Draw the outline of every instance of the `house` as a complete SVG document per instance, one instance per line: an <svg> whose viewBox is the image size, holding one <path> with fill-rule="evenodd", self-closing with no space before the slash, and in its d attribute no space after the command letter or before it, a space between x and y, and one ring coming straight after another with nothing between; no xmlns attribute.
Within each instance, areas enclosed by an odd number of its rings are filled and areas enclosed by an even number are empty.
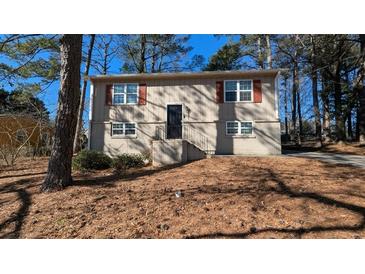
<svg viewBox="0 0 365 274"><path fill-rule="evenodd" d="M202 158L213 154L224 155L269 155L281 153L280 126L278 111L278 82L279 70L257 70L251 71L188 72L174 73L131 74L91 76L89 123L89 149L103 151L108 154L113 155L121 153L143 153L152 154L153 162L158 165L169 164Z"/></svg>
<svg viewBox="0 0 365 274"><path fill-rule="evenodd" d="M6 113L8 114L0 114L0 150L9 151L9 149L14 149L23 148L23 153L30 152L29 149L31 149L33 154L38 154L42 155L46 153L46 150L50 149L52 139L54 131L53 127L48 122L35 119L35 118L30 115Z"/></svg>

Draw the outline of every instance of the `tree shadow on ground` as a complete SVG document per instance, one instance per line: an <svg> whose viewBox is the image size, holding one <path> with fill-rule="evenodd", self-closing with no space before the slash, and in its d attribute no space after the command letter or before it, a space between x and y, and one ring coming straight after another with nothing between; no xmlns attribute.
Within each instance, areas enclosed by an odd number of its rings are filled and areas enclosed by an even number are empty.
<svg viewBox="0 0 365 274"><path fill-rule="evenodd" d="M139 178L145 176L149 176L160 172L165 171L171 170L184 165L185 164L175 164L166 166L140 170L136 169L130 172L114 173L106 176L102 176L93 178L87 178L75 179L73 183L70 187L74 186L85 187L95 186L96 187L114 187L116 182L120 182L131 181Z"/></svg>
<svg viewBox="0 0 365 274"><path fill-rule="evenodd" d="M31 173L19 174L14 175L10 175L0 176L0 179L14 178L23 177L31 176L40 175L46 175L46 171L42 171L44 172Z"/></svg>
<svg viewBox="0 0 365 274"><path fill-rule="evenodd" d="M15 201L19 199L20 203L19 209L15 212L11 214L9 218L0 223L0 238L21 238L21 230L25 220L29 213L29 209L32 202L32 195L28 188L39 188L42 182L43 176L36 176L31 178L17 180L0 186L0 194L15 194L17 198L11 199ZM96 177L96 178L75 179L73 184L70 187L76 186L81 187L114 187L116 182L130 181L140 177L147 176L163 171L173 169L180 166L180 164L168 166L141 170L134 170L129 173L120 174L116 173L105 176ZM11 176L9 178L38 175L46 173L44 172L40 172L38 173L34 173ZM0 179L5 179L8 177L3 175ZM0 206L7 202L5 201L1 201ZM3 232L6 230L11 232Z"/></svg>
<svg viewBox="0 0 365 274"><path fill-rule="evenodd" d="M282 195L290 199L295 198L310 200L328 206L333 206L347 210L360 216L361 220L357 223L353 225L340 224L331 226L326 226L316 225L309 227L290 228L272 227L268 227L247 232L237 233L225 233L218 231L213 233L187 236L186 238L247 238L253 235L259 235L266 232L294 234L296 238L301 238L304 234L314 232L339 231L359 231L365 229L365 207L349 203L348 201L340 201L323 195L331 193L305 191L297 190L293 187L289 186L286 180L293 177L295 173L288 171L284 172L276 171L276 174L271 168L261 167L252 167L248 164L236 163L232 160L229 168L231 173L237 177L229 181L224 182L224 178L216 178L217 183L210 185L201 185L191 188L181 189L185 196L190 196L206 194L213 200L217 199L226 199L233 195L235 196L257 198L252 204L254 207L260 201L263 196L270 194L277 194ZM24 221L28 215L32 200L31 192L28 188L40 186L42 176L27 179L23 179L0 186L0 194L14 194L20 202L19 209L6 220L0 223L0 238L17 238L21 237L21 231ZM164 166L164 167L138 170L134 170L127 174L112 174L91 179L87 178L75 179L73 186L106 187L115 187L117 182L126 182L135 180L144 176L157 175L161 172L175 169L183 165ZM326 164L323 173L328 179L340 178L345 185L351 182L350 175L355 172L359 172L356 177L360 178L365 171L351 167L340 172L333 172L339 167L335 165ZM154 200L157 196L159 203L169 199L170 195L174 196L174 190L169 190L168 195L162 193L162 189L153 189L153 191L146 192L147 196L140 198L145 198ZM358 193L348 193L340 189L336 194L360 195ZM240 170L249 170L249 173L240 173ZM319 174L313 173L313 178ZM134 202L140 202L137 198ZM196 202L200 202L199 197ZM10 232L7 231L11 228Z"/></svg>
<svg viewBox="0 0 365 274"><path fill-rule="evenodd" d="M17 184L21 186L23 185L30 184L31 180L26 179L24 180L20 180L14 184L9 184L5 186L0 188L0 194L9 193L15 193L20 201L20 206L17 212L12 214L8 219L0 223L0 232L7 227L12 225L15 227L11 231L4 234L0 235L0 238L20 238L20 234L24 221L28 214L31 203L31 194L24 188L17 188Z"/></svg>
<svg viewBox="0 0 365 274"><path fill-rule="evenodd" d="M232 238L234 239L247 238L253 235L258 235L267 232L294 234L296 238L302 238L303 234L314 232L343 231L359 231L365 229L365 207L360 206L330 198L324 196L314 192L309 192L295 191L290 187L276 174L270 168L257 168L266 174L265 181L273 181L276 183L276 187L268 188L274 193L286 196L290 198L294 198L309 199L322 204L348 210L361 216L361 221L354 225L345 225L323 226L318 225L310 227L290 228L277 228L273 227L260 229L252 228L249 232L237 233L227 233L219 232L197 235L192 235L185 237L188 239L198 239L221 238ZM336 165L328 165L329 168L336 168Z"/></svg>

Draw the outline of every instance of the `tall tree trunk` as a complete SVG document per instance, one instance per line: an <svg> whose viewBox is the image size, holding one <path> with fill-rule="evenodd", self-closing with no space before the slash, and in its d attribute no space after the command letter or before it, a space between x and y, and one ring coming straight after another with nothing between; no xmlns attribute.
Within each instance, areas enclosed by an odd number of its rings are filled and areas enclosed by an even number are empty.
<svg viewBox="0 0 365 274"><path fill-rule="evenodd" d="M268 34L265 35L266 43L266 51L267 67L268 69L272 69L272 55L271 46L270 35Z"/></svg>
<svg viewBox="0 0 365 274"><path fill-rule="evenodd" d="M264 69L264 63L262 51L261 44L261 37L262 36L258 35L257 40L257 49L258 63L259 69Z"/></svg>
<svg viewBox="0 0 365 274"><path fill-rule="evenodd" d="M287 138L289 132L288 129L288 107L287 90L287 77L285 77L284 80L285 87L284 92L284 103L285 119L285 132Z"/></svg>
<svg viewBox="0 0 365 274"><path fill-rule="evenodd" d="M295 136L297 136L297 129L296 124L297 112L296 114L297 108L297 95L299 82L298 69L298 64L295 62L294 61L293 68L293 77L292 96L292 123L293 131L292 133L294 137L291 139L295 139Z"/></svg>
<svg viewBox="0 0 365 274"><path fill-rule="evenodd" d="M299 130L298 135L298 143L301 144L303 135L303 125L302 120L301 105L300 92L298 88L297 96L297 100L298 100L297 104L298 112Z"/></svg>
<svg viewBox="0 0 365 274"><path fill-rule="evenodd" d="M50 191L59 190L68 185L72 184L71 167L73 151L73 142L75 134L77 119L77 114L80 98L80 67L81 61L82 35L63 35L60 41L60 55L61 59L60 82L60 89L58 101L58 107L55 128L54 140L46 177L41 187L42 191Z"/></svg>
<svg viewBox="0 0 365 274"><path fill-rule="evenodd" d="M108 58L109 44L105 44L104 51L104 56L102 68L102 74L105 75L107 74L108 68Z"/></svg>
<svg viewBox="0 0 365 274"><path fill-rule="evenodd" d="M321 120L319 107L318 94L318 76L317 67L316 52L316 48L314 38L315 37L311 36L312 49L311 56L311 64L312 62L311 68L312 88L313 108L314 115L315 119L315 125L316 135L317 141L321 141Z"/></svg>
<svg viewBox="0 0 365 274"><path fill-rule="evenodd" d="M330 94L328 80L322 73L322 90L321 94L323 105L323 127L324 142L328 144L331 140L330 123L330 113L329 96L329 92Z"/></svg>
<svg viewBox="0 0 365 274"><path fill-rule="evenodd" d="M352 121L352 111L350 110L347 117L347 127L348 139L351 141L353 141L353 136Z"/></svg>
<svg viewBox="0 0 365 274"><path fill-rule="evenodd" d="M80 103L78 111L78 119L76 128L76 132L74 140L73 151L75 153L79 152L81 149L81 133L83 117L84 108L86 92L87 85L87 81L85 78L89 73L90 65L95 39L95 34L90 35L90 42L86 61L84 75L84 79L81 90L81 96Z"/></svg>
<svg viewBox="0 0 365 274"><path fill-rule="evenodd" d="M341 82L340 69L338 64L337 66L334 81L334 97L335 115L336 135L337 142L338 141L345 141L345 133L344 129L345 129L343 116L342 105L342 93Z"/></svg>
<svg viewBox="0 0 365 274"><path fill-rule="evenodd" d="M141 52L138 67L139 67L138 70L139 73L144 73L146 68L146 36L145 34L141 34Z"/></svg>
<svg viewBox="0 0 365 274"><path fill-rule="evenodd" d="M152 53L151 72L154 73L156 72L157 57L158 57L156 53L157 44L156 37L153 37L152 49Z"/></svg>
<svg viewBox="0 0 365 274"><path fill-rule="evenodd" d="M359 83L360 83L359 90L359 121L359 140L361 145L365 145L365 87L364 83L365 77L365 34L361 34L360 36L359 34L360 42L360 47L362 59L362 62L361 67L359 72L360 76Z"/></svg>
<svg viewBox="0 0 365 274"><path fill-rule="evenodd" d="M356 114L356 127L355 136L355 140L359 142L360 140L360 120L359 115L360 117L359 107L357 107Z"/></svg>

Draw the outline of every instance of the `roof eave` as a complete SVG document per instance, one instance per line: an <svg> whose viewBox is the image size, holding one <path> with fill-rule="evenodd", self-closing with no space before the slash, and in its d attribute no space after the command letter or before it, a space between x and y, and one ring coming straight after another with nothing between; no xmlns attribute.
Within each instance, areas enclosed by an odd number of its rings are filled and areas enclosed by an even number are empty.
<svg viewBox="0 0 365 274"><path fill-rule="evenodd" d="M167 73L152 73L130 74L106 75L98 75L85 77L85 79L93 82L98 81L105 81L128 80L147 80L170 79L195 79L212 78L251 77L276 77L280 73L281 69L271 69L269 70L259 70L237 71L224 71L202 72L189 72Z"/></svg>

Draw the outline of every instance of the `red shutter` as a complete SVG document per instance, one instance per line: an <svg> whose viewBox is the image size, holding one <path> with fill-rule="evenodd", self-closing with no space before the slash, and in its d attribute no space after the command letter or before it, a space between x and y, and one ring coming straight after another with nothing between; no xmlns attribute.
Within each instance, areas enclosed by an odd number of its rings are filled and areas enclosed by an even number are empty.
<svg viewBox="0 0 365 274"><path fill-rule="evenodd" d="M147 99L147 85L145 84L139 84L139 97L138 104L141 105L146 105Z"/></svg>
<svg viewBox="0 0 365 274"><path fill-rule="evenodd" d="M224 103L224 96L223 81L217 81L216 84L216 103Z"/></svg>
<svg viewBox="0 0 365 274"><path fill-rule="evenodd" d="M262 95L261 80L253 80L253 97L254 97L253 99L254 103L261 103L262 101Z"/></svg>
<svg viewBox="0 0 365 274"><path fill-rule="evenodd" d="M112 91L113 85L108 84L107 86L106 84L105 99L105 104L108 105L112 105Z"/></svg>

